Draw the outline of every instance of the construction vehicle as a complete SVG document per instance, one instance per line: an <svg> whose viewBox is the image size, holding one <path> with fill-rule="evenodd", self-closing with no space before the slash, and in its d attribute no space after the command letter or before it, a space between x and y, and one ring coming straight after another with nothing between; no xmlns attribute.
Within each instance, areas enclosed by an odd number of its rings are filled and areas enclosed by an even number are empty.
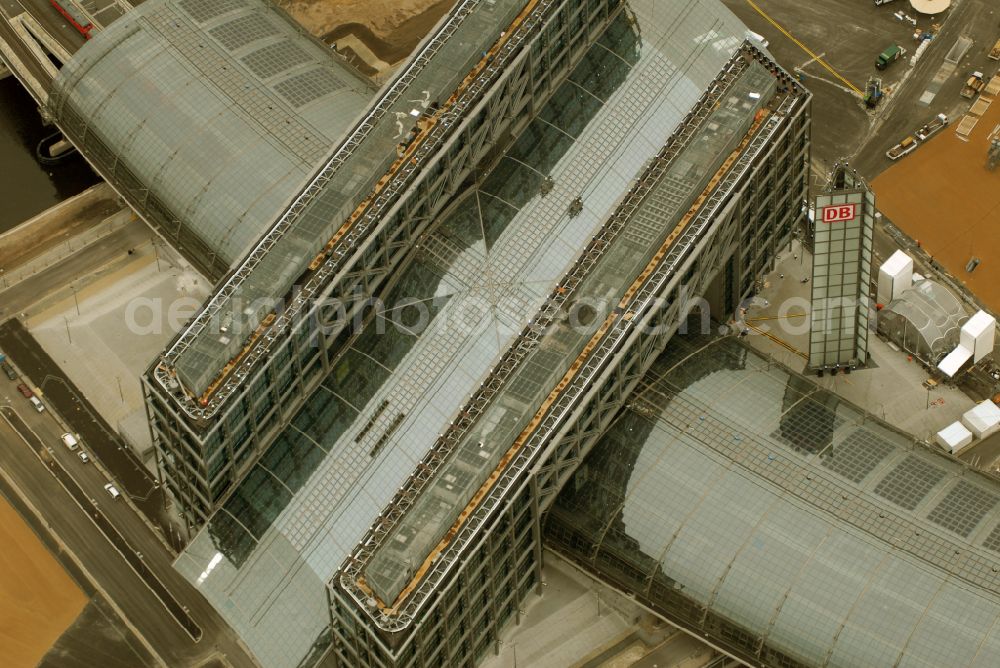
<svg viewBox="0 0 1000 668"><path fill-rule="evenodd" d="M892 63L900 59L907 53L906 49L896 44L893 44L887 48L877 57L876 64L876 68L880 70L884 70Z"/></svg>
<svg viewBox="0 0 1000 668"><path fill-rule="evenodd" d="M967 80L960 93L963 98L972 99L980 92L985 85L985 83L982 72L976 70Z"/></svg>
<svg viewBox="0 0 1000 668"><path fill-rule="evenodd" d="M896 145L891 148L886 152L886 156L891 160L896 160L908 154L917 148L918 144L918 140L913 135L909 135Z"/></svg>
<svg viewBox="0 0 1000 668"><path fill-rule="evenodd" d="M871 109L875 108L883 96L881 79L876 77L869 77L865 90L864 103L867 108Z"/></svg>
<svg viewBox="0 0 1000 668"><path fill-rule="evenodd" d="M991 59L1000 61L1000 40L999 38L992 48L988 56Z"/></svg>
<svg viewBox="0 0 1000 668"><path fill-rule="evenodd" d="M948 117L944 114L938 114L934 119L920 127L916 132L906 137L898 144L889 149L885 155L891 160L896 160L908 154L917 148L921 144L948 125Z"/></svg>
<svg viewBox="0 0 1000 668"><path fill-rule="evenodd" d="M949 120L946 114L938 114L934 119L917 130L916 137L919 141L923 142L925 141L948 125Z"/></svg>
<svg viewBox="0 0 1000 668"><path fill-rule="evenodd" d="M876 6L880 6L884 4L887 4L894 1L892 0L874 0L874 5Z"/></svg>

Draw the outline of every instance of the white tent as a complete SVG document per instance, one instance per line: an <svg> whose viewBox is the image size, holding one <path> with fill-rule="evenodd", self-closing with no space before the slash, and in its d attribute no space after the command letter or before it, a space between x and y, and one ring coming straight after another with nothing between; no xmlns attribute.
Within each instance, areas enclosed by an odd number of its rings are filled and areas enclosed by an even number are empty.
<svg viewBox="0 0 1000 668"><path fill-rule="evenodd" d="M888 304L901 296L904 291L911 287L913 280L913 260L899 249L880 266L877 290L877 301L882 304Z"/></svg>
<svg viewBox="0 0 1000 668"><path fill-rule="evenodd" d="M955 454L973 442L973 434L960 422L956 421L943 429L937 433L937 442L954 454Z"/></svg>
<svg viewBox="0 0 1000 668"><path fill-rule="evenodd" d="M993 352L996 324L996 318L980 310L962 326L960 337L960 345L972 351L975 364Z"/></svg>
<svg viewBox="0 0 1000 668"><path fill-rule="evenodd" d="M961 421L975 436L981 439L999 430L1000 430L1000 408L990 400L985 400L964 414Z"/></svg>
<svg viewBox="0 0 1000 668"><path fill-rule="evenodd" d="M960 344L938 364L938 369L943 373L949 377L953 377L957 372L972 356L972 351Z"/></svg>

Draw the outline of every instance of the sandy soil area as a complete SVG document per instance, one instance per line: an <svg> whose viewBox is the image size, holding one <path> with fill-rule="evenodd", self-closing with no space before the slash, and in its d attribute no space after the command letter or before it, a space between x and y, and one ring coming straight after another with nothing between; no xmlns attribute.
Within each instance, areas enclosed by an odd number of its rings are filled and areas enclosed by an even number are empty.
<svg viewBox="0 0 1000 668"><path fill-rule="evenodd" d="M960 140L954 129L961 119L953 119L952 125L908 156L904 157L873 181L877 205L894 224L920 243L935 259L993 310L1000 311L1000 169L991 173L986 169L987 137L1000 122L1000 98L991 105L972 132L968 142ZM980 258L981 264L970 274L964 270L972 255Z"/></svg>
<svg viewBox="0 0 1000 668"><path fill-rule="evenodd" d="M2 665L8 668L33 668L52 645L81 612L87 600L85 596L19 515L4 499L0 497L0 595L0 647L2 651Z"/></svg>
<svg viewBox="0 0 1000 668"><path fill-rule="evenodd" d="M378 59L393 64L406 57L437 22L454 4L455 0L290 0L281 4L289 13L312 33L330 43L348 35L353 35L364 43Z"/></svg>

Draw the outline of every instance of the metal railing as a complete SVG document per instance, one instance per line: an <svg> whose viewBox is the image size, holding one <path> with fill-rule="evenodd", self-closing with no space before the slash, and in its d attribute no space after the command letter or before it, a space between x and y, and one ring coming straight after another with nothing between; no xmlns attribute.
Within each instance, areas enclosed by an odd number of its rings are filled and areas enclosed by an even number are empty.
<svg viewBox="0 0 1000 668"><path fill-rule="evenodd" d="M258 242L239 266L215 292L189 327L185 329L164 353L163 360L170 365L185 352L272 249L294 225L307 206L323 191L338 170L364 141L393 105L397 103L423 69L466 19L478 6L482 0L463 0L451 13L446 22L388 88L368 114L359 122L330 158L296 197L267 233Z"/></svg>
<svg viewBox="0 0 1000 668"><path fill-rule="evenodd" d="M535 9L516 30L506 36L503 46L493 54L478 76L463 89L451 105L440 112L437 122L410 158L397 171L362 214L332 248L324 261L246 353L204 405L198 406L190 396L180 407L191 417L204 418L212 415L243 382L257 362L268 355L273 345L309 303L310 299L322 290L382 218L420 173L424 164L434 156L460 124L465 114L497 80L556 0L540 0ZM169 391L171 371L169 367L220 310L224 301L235 293L243 279L234 275L220 289L191 326L168 350L154 372L159 384ZM290 217L297 216L322 189L350 153L342 149L314 180L272 230L251 253L255 266L294 222ZM423 67L461 23L456 17L466 18L482 0L466 0L455 12L449 21L411 65ZM387 94L362 124L366 134L374 125L376 114L384 114L419 72L419 68L395 82L391 90L399 89L389 102ZM246 263L237 273L245 277L253 268ZM356 131L348 141L353 149L364 138L355 139Z"/></svg>

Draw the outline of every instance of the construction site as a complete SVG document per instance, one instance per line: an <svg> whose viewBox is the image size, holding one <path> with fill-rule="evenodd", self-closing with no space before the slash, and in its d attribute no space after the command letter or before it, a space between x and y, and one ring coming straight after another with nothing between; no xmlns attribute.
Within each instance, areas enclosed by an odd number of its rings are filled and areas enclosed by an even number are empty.
<svg viewBox="0 0 1000 668"><path fill-rule="evenodd" d="M931 139L917 151L879 175L872 184L878 197L880 211L918 244L938 263L995 313L1000 311L1000 262L994 259L1000 256L1000 187L1000 103L993 102L1000 94L1000 75L995 75L979 94L968 114L954 120L950 128Z"/></svg>

